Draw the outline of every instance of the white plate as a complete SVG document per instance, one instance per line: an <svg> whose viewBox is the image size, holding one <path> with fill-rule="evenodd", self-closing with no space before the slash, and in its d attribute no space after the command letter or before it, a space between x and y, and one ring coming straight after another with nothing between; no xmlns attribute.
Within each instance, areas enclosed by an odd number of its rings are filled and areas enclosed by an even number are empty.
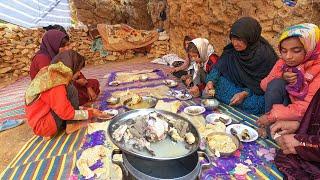
<svg viewBox="0 0 320 180"><path fill-rule="evenodd" d="M216 122L221 122L218 120L220 117L227 120L229 120L225 123L223 124L228 125L232 123L232 118L229 116L225 114L217 113L213 113L206 116L206 121L207 123L214 124Z"/></svg>
<svg viewBox="0 0 320 180"><path fill-rule="evenodd" d="M192 99L192 96L189 94L185 94L179 93L175 95L176 98L183 101Z"/></svg>
<svg viewBox="0 0 320 180"><path fill-rule="evenodd" d="M163 81L166 86L171 87L176 87L178 84L176 81L168 79L169 80L165 80Z"/></svg>
<svg viewBox="0 0 320 180"><path fill-rule="evenodd" d="M195 115L199 115L205 112L205 108L201 106L189 106L185 108L184 107L184 112L187 114L195 116ZM198 111L196 112L191 112L193 111Z"/></svg>
<svg viewBox="0 0 320 180"><path fill-rule="evenodd" d="M104 115L105 114L109 114L112 116L108 117L98 117L99 119L108 120L113 118L118 115L119 111L118 113L118 110L114 109L110 109L102 111Z"/></svg>
<svg viewBox="0 0 320 180"><path fill-rule="evenodd" d="M242 124L233 124L228 126L227 125L226 132L226 133L231 134L230 129L231 131L231 127L232 128L237 131L237 134L240 140L240 141L245 142L250 142L254 141L258 139L258 132L254 129L246 125ZM247 129L250 136L250 139L248 140L242 140L242 138L240 136L241 132L246 129Z"/></svg>
<svg viewBox="0 0 320 180"><path fill-rule="evenodd" d="M120 81L113 81L109 83L109 86L116 86L120 85Z"/></svg>

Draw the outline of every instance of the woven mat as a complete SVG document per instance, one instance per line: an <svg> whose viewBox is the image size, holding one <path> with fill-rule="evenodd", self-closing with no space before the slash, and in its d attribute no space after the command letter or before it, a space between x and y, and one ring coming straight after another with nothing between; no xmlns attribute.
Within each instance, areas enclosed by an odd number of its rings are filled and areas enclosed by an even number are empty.
<svg viewBox="0 0 320 180"><path fill-rule="evenodd" d="M278 147L272 140L259 138L257 141L249 143L244 143L244 148L240 151L238 150L232 157L213 159L214 163L212 168L204 170L201 179L214 179L218 178L225 179L282 179L283 175L279 172L273 162L275 152ZM257 117L243 112L230 106L221 103L218 109L214 111L227 114L233 118L233 123L239 123L247 125L256 129L257 127L255 124ZM200 105L200 98L195 98L189 101L183 101L179 113L195 124L203 124L205 116L214 112L207 110L203 115L198 117L183 115L182 110L186 107L192 105ZM111 95L121 94L129 87L122 87L121 85L118 87L110 87L106 86L104 93L103 98L111 97ZM142 89L155 88L155 89L163 87L164 85L154 80L138 86L134 86L137 84L132 84L128 89ZM100 108L101 110L113 108L105 102L101 101ZM121 107L117 107L121 112L126 111ZM180 84L177 89L181 88L183 86ZM170 100L176 100L172 96Z"/></svg>
<svg viewBox="0 0 320 180"><path fill-rule="evenodd" d="M59 134L49 141L45 141L42 137L35 136L29 140L13 160L1 174L1 179L68 179L75 165L77 155L81 146L83 138L86 133L86 129L83 129L75 133L68 135L64 133Z"/></svg>

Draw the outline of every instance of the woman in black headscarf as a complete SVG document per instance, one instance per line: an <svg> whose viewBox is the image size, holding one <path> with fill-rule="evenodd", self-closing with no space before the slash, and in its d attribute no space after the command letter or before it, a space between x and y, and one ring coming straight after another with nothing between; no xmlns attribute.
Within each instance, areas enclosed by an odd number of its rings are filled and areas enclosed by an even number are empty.
<svg viewBox="0 0 320 180"><path fill-rule="evenodd" d="M263 92L260 86L260 81L268 75L278 58L272 47L261 35L261 27L258 21L250 17L244 17L239 19L232 25L230 35L231 43L226 46L217 64L207 77L207 85L205 91L215 89L216 93L215 95L217 99L227 104L238 107L248 113L255 114L259 114L264 113L264 101Z"/></svg>

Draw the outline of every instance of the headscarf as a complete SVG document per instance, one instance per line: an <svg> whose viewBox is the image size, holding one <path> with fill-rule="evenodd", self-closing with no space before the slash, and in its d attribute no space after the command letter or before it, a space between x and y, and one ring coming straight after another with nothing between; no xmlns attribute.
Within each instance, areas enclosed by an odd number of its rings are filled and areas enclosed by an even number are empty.
<svg viewBox="0 0 320 180"><path fill-rule="evenodd" d="M307 61L317 60L320 56L320 32L319 27L313 24L309 23L305 23L303 24L295 25L287 28L283 31L279 39L279 49L282 42L286 39L292 37L298 37L303 45L306 52L306 55L304 59L303 64L313 64L313 62L309 62ZM301 66L294 67L290 67L285 64L282 68L283 72L287 72L289 71L297 73L297 82L294 84L289 84L285 86L289 94L301 100L302 100L306 97L308 90L308 85L307 80L305 76L310 79L311 75L312 77L319 71L314 72L311 69L310 72L304 72L304 68Z"/></svg>
<svg viewBox="0 0 320 180"><path fill-rule="evenodd" d="M303 45L306 52L305 60L303 61L313 60L317 59L319 57L320 53L320 46L319 42L320 38L320 31L318 26L314 24L308 23L303 23L286 28L281 34L280 38L279 39L279 45L280 45L282 41L290 37L299 37L300 40Z"/></svg>
<svg viewBox="0 0 320 180"><path fill-rule="evenodd" d="M74 73L81 70L85 65L85 60L84 56L80 55L80 54L73 50L69 50L62 52L55 56L53 60L52 59L51 64L54 64L59 62L63 62L63 64L70 68L73 72Z"/></svg>
<svg viewBox="0 0 320 180"><path fill-rule="evenodd" d="M210 55L214 53L214 49L207 39L203 38L195 38L197 39L193 39L190 43L192 43L197 47L199 55L200 55L201 63L200 68L199 65L194 62L192 62L190 68L188 69L193 69L194 71L193 76L193 80L195 84L199 84L200 83L202 78L199 76L201 76L199 72L201 67L205 67L207 62L208 62Z"/></svg>
<svg viewBox="0 0 320 180"><path fill-rule="evenodd" d="M196 48L197 47L202 63L206 63L208 60L210 56L210 55L214 53L214 49L212 45L211 45L207 39L203 38L196 38L191 41L191 43L195 44Z"/></svg>
<svg viewBox="0 0 320 180"><path fill-rule="evenodd" d="M57 55L51 65L47 67L41 69L36 76L31 82L26 91L25 97L25 101L26 105L29 105L37 99L39 98L41 93L60 85L65 85L69 84L72 79L74 73L75 73L85 66L85 58L73 50L69 50L61 53Z"/></svg>
<svg viewBox="0 0 320 180"><path fill-rule="evenodd" d="M40 50L35 54L44 54L48 56L52 59L59 53L59 49L64 38L68 38L67 34L55 29L54 29L47 31L42 38L42 41L40 45Z"/></svg>
<svg viewBox="0 0 320 180"><path fill-rule="evenodd" d="M66 30L63 26L57 24L53 25L50 25L42 28L45 29L47 31L55 29L56 30L58 30L66 34L67 36L65 37L69 40L70 39L68 34Z"/></svg>
<svg viewBox="0 0 320 180"><path fill-rule="evenodd" d="M247 48L243 51L239 52L234 49L232 43L228 44L224 49L222 54L216 66L220 73L238 86L251 89L255 94L260 95L264 93L260 86L260 81L269 74L269 73L278 59L278 57L276 53L272 47L261 35L261 31L262 29L258 21L253 18L249 17L242 17L235 22L231 27L230 38L233 36L244 39L247 43Z"/></svg>

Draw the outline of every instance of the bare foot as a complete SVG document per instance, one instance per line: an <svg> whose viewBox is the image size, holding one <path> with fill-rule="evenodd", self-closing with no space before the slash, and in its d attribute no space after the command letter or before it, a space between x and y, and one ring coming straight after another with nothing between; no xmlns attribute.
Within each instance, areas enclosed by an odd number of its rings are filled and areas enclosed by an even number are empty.
<svg viewBox="0 0 320 180"><path fill-rule="evenodd" d="M47 141L51 140L55 135L50 136L44 137L42 138L46 141Z"/></svg>
<svg viewBox="0 0 320 180"><path fill-rule="evenodd" d="M80 122L72 123L67 124L66 129L66 134L70 134L82 128L87 127L88 123L87 121L78 121Z"/></svg>

